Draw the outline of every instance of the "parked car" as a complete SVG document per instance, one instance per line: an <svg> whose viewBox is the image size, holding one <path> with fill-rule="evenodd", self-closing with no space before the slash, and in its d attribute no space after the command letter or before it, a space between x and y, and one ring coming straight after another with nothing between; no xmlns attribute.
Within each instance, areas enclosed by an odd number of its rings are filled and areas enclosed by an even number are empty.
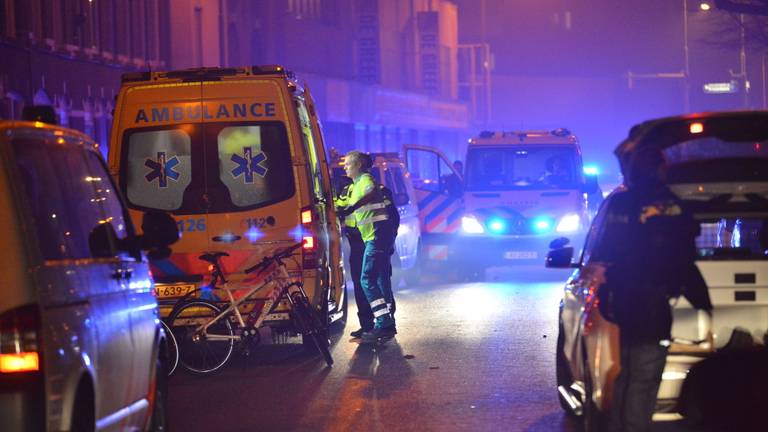
<svg viewBox="0 0 768 432"><path fill-rule="evenodd" d="M632 163L632 156L640 150L655 149L663 153L666 165L668 186L690 210L700 225L701 233L696 242L698 257L696 263L707 284L714 310L712 317L693 308L684 297L674 300L672 339L657 399L654 420L681 419L678 398L689 371L695 364L725 352L764 346L768 337L768 239L768 111L711 113L666 118L645 122L633 128L628 138L615 151L625 174ZM556 354L558 391L562 406L571 413L584 414L586 423L592 424L595 416L610 410L613 383L619 371L618 327L603 318L598 307L597 291L604 279L605 264L592 259L592 250L601 242L606 210L616 192L606 198L591 226L581 258L572 265L573 249L567 246L567 238L555 241L547 259L547 267L574 267L575 271L566 283L559 311L559 331Z"/></svg>
<svg viewBox="0 0 768 432"><path fill-rule="evenodd" d="M166 372L165 336L159 325L151 275L141 248L165 249L178 236L173 219L162 213L145 219L142 228L156 236L136 235L121 198L93 141L79 132L37 122L4 122L0 122L0 241L3 282L0 292L0 430L9 431L163 430L165 423Z"/></svg>

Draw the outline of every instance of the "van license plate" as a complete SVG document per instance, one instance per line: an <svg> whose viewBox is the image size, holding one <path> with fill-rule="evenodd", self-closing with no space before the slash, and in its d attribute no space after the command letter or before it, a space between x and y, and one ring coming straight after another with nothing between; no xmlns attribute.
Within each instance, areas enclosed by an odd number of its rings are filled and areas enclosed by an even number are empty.
<svg viewBox="0 0 768 432"><path fill-rule="evenodd" d="M537 259L538 255L537 251L509 251L504 253L504 258L511 260L522 259Z"/></svg>
<svg viewBox="0 0 768 432"><path fill-rule="evenodd" d="M157 298L180 297L185 295L195 289L195 284L181 284L179 285L155 285L155 294Z"/></svg>

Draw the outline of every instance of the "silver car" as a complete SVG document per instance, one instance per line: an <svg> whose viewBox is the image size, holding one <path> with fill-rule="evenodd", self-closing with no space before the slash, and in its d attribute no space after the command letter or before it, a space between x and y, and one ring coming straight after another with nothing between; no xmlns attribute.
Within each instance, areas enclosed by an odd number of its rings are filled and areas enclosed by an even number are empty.
<svg viewBox="0 0 768 432"><path fill-rule="evenodd" d="M768 336L768 166L768 112L710 113L660 119L637 125L615 152L625 170L634 153L643 148L656 148L664 153L668 169L667 182L669 187L689 208L700 225L701 233L697 240L698 257L696 263L707 284L714 310L712 316L697 310L683 297L673 300L673 316L672 339L657 399L654 420L673 420L682 418L678 399L694 365L725 353L764 347ZM601 315L597 290L604 281L605 264L591 259L593 248L601 242L606 211L614 195L609 195L594 220L579 262L572 265L573 249L563 240L554 242L547 263L548 267L574 267L575 271L566 283L559 311L559 334L556 353L558 394L563 408L574 414L583 415L588 426L594 423L595 418L610 409L613 384L619 372L618 328ZM704 384L709 392L715 388Z"/></svg>
<svg viewBox="0 0 768 432"><path fill-rule="evenodd" d="M94 142L78 132L37 122L0 122L0 242L3 283L0 292L0 431L45 430L54 431L121 430L161 430L165 428L165 336L159 325L152 280L141 248L168 246L137 235ZM165 214L145 221L144 232L165 233L168 239L178 235L173 220Z"/></svg>

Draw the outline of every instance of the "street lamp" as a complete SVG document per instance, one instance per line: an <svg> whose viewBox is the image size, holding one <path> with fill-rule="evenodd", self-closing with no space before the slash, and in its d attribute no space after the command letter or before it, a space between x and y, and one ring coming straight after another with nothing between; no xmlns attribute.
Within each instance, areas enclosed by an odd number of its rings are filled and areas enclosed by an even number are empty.
<svg viewBox="0 0 768 432"><path fill-rule="evenodd" d="M700 10L705 11L710 11L712 7L710 3L706 2L701 2L699 6Z"/></svg>

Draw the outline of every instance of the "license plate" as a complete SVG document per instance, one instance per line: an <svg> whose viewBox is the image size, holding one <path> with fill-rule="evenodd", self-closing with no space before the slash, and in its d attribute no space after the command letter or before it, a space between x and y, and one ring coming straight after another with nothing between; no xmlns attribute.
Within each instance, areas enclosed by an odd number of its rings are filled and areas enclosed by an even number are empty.
<svg viewBox="0 0 768 432"><path fill-rule="evenodd" d="M185 295L195 289L195 284L175 284L173 285L155 285L155 293L157 298L180 297Z"/></svg>
<svg viewBox="0 0 768 432"><path fill-rule="evenodd" d="M537 251L509 251L504 253L504 258L511 260L522 259L537 259L538 255Z"/></svg>

